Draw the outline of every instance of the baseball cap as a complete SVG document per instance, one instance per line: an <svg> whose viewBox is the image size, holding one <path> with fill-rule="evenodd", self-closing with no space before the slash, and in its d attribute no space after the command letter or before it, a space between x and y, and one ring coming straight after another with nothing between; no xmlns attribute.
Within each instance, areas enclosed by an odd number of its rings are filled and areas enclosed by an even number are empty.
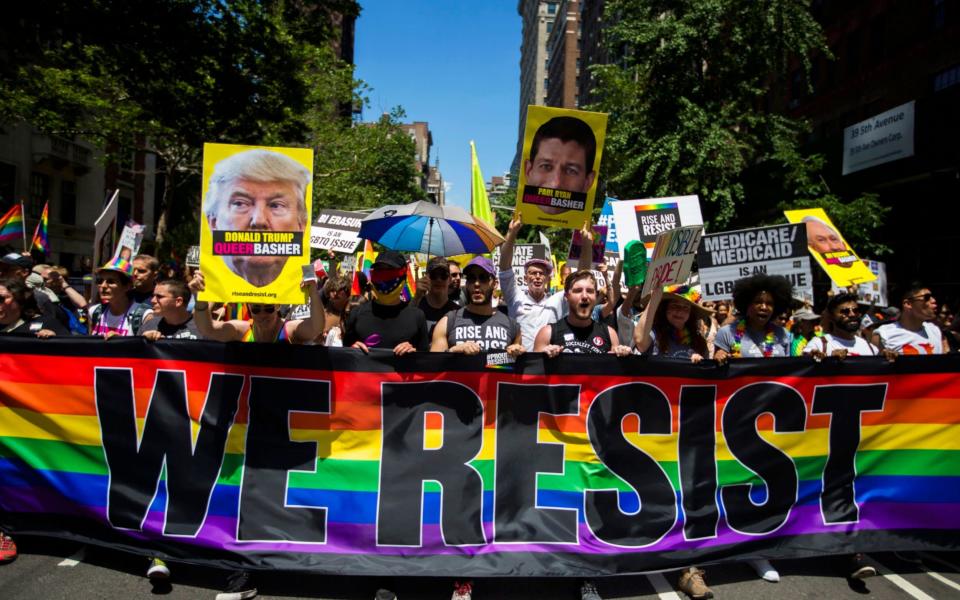
<svg viewBox="0 0 960 600"><path fill-rule="evenodd" d="M11 252L0 258L0 262L21 268L30 269L33 267L34 263L31 257L14 252Z"/></svg>
<svg viewBox="0 0 960 600"><path fill-rule="evenodd" d="M449 274L449 266L446 258L442 257L434 257L429 260L426 267L426 272L430 273L436 270L441 270Z"/></svg>
<svg viewBox="0 0 960 600"><path fill-rule="evenodd" d="M388 268L397 269L407 267L407 260L400 252L389 250L378 254L372 265L372 268Z"/></svg>
<svg viewBox="0 0 960 600"><path fill-rule="evenodd" d="M478 267L480 268L492 276L497 275L492 260L482 256L478 256L474 258L464 267L463 271L465 272L472 267Z"/></svg>
<svg viewBox="0 0 960 600"><path fill-rule="evenodd" d="M547 276L552 275L552 271L553 269L552 264L549 260L538 258L532 258L524 263L524 271L526 271L529 267L534 266L538 266L543 268Z"/></svg>
<svg viewBox="0 0 960 600"><path fill-rule="evenodd" d="M795 321L802 320L820 320L821 316L817 314L808 308L801 308L801 309L794 311L791 318Z"/></svg>

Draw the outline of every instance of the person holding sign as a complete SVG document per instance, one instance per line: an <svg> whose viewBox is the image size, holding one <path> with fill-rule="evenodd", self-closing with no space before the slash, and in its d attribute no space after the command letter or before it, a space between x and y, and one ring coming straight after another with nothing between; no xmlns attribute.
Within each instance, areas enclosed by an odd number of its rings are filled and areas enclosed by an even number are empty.
<svg viewBox="0 0 960 600"><path fill-rule="evenodd" d="M631 348L621 344L615 330L610 326L596 322L591 318L597 301L597 283L592 273L586 270L582 270L568 276L565 282L565 298L570 310L567 316L556 323L544 325L537 334L533 351L543 352L549 357L555 357L561 353L594 354L611 353L621 357L631 354Z"/></svg>
<svg viewBox="0 0 960 600"><path fill-rule="evenodd" d="M302 320L282 320L277 306L272 304L248 304L251 320L212 321L207 301L199 301L195 302L194 317L197 328L204 338L224 342L254 342L303 344L313 340L323 332L325 316L323 302L320 297L315 279L309 279L301 282L301 288L307 290L310 300L310 318ZM197 271L188 286L195 297L206 288L202 271Z"/></svg>
<svg viewBox="0 0 960 600"><path fill-rule="evenodd" d="M553 268L550 261L541 259L529 259L524 266L524 280L527 285L525 293L519 287L512 267L515 241L523 224L520 212L516 212L509 225L505 241L500 250L500 261L498 277L509 316L517 321L521 327L523 344L528 351L533 349L535 338L544 325L557 322L567 314L568 310L564 294L547 295L547 289ZM581 253L577 270L589 270L591 257L589 253ZM586 222L581 234L588 243L592 243L593 233Z"/></svg>
<svg viewBox="0 0 960 600"><path fill-rule="evenodd" d="M651 294L646 310L642 313L633 335L634 344L638 351L652 355L688 359L695 364L708 355L706 340L700 330L699 319L709 319L713 312L699 305L701 294L698 286L675 285L665 288L657 286Z"/></svg>

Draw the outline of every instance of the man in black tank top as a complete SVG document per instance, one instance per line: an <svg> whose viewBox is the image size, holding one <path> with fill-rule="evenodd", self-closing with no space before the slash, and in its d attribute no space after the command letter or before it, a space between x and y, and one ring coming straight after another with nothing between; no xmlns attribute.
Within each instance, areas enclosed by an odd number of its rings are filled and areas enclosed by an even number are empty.
<svg viewBox="0 0 960 600"><path fill-rule="evenodd" d="M464 307L450 311L437 322L432 336L431 351L459 353L474 355L483 352L505 352L512 358L524 352L520 329L517 321L494 309L492 303L493 292L497 284L496 273L491 260L483 257L476 257L462 270L468 302Z"/></svg>
<svg viewBox="0 0 960 600"><path fill-rule="evenodd" d="M607 325L592 320L592 313L597 301L597 282L590 271L578 271L568 276L565 282L565 295L570 311L566 317L555 323L542 327L535 338L534 351L546 353L548 357L554 357L561 353L601 354L612 353L618 356L625 356L631 353L630 348L620 344L616 331Z"/></svg>

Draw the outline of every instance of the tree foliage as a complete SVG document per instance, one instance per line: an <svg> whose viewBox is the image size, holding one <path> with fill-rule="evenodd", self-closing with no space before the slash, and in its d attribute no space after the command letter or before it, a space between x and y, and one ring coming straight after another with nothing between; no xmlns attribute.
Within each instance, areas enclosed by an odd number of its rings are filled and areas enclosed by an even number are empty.
<svg viewBox="0 0 960 600"><path fill-rule="evenodd" d="M157 241L190 239L196 229L203 142L314 147L316 159L315 205L347 207L372 206L386 201L405 202L420 196L414 185L413 143L397 126L396 113L371 125L354 126L349 108L362 102L363 85L353 79L353 66L339 60L333 50L338 15L352 17L360 13L356 0L324 0L304 3L297 0L157 0L146 4L101 0L79 3L64 0L40 0L10 6L14 13L0 28L0 125L25 120L44 132L90 140L105 149L109 161L141 148L155 153L166 184L157 225Z"/></svg>
<svg viewBox="0 0 960 600"><path fill-rule="evenodd" d="M813 19L806 0L611 0L604 9L611 22L605 37L611 63L590 68L602 98L594 108L611 113L604 157L608 195L633 197L699 194L708 224L716 229L781 221L783 208L823 206L855 245L873 253L884 248L870 240L870 233L885 213L875 198L867 195L849 203L831 193L821 177L823 157L804 155L800 144L808 124L768 109L770 95L782 92L790 60L797 61L809 73L811 53L829 54L820 25Z"/></svg>

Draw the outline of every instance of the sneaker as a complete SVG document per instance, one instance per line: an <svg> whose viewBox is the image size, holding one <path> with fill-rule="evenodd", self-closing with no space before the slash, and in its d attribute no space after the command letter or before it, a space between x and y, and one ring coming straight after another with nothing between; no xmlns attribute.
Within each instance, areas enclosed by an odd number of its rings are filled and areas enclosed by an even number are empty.
<svg viewBox="0 0 960 600"><path fill-rule="evenodd" d="M747 561L747 564L752 567L760 578L766 581L776 583L780 581L780 577L778 572L767 559L755 559Z"/></svg>
<svg viewBox="0 0 960 600"><path fill-rule="evenodd" d="M227 585L224 591L217 594L216 600L245 600L256 597L258 593L250 575L247 571L235 571L230 573L227 580Z"/></svg>
<svg viewBox="0 0 960 600"><path fill-rule="evenodd" d="M863 554L857 553L849 557L849 573L848 577L851 579L864 579L878 575L875 567L866 563Z"/></svg>
<svg viewBox="0 0 960 600"><path fill-rule="evenodd" d="M592 580L584 580L581 585L581 600L602 600L602 599L595 584Z"/></svg>
<svg viewBox="0 0 960 600"><path fill-rule="evenodd" d="M678 583L678 589L687 595L693 600L702 600L714 598L713 592L707 586L704 579L705 571L696 567L688 567L682 571Z"/></svg>
<svg viewBox="0 0 960 600"><path fill-rule="evenodd" d="M396 594L390 590L382 588L378 589L375 595L375 600L399 600Z"/></svg>
<svg viewBox="0 0 960 600"><path fill-rule="evenodd" d="M454 589L451 600L472 600L472 581L460 582L455 582Z"/></svg>
<svg viewBox="0 0 960 600"><path fill-rule="evenodd" d="M8 562L14 560L18 554L16 545L12 538L1 532L0 533L0 562Z"/></svg>
<svg viewBox="0 0 960 600"><path fill-rule="evenodd" d="M161 559L154 557L150 561L146 576L152 581L162 582L168 580L170 576L170 571L166 563Z"/></svg>

